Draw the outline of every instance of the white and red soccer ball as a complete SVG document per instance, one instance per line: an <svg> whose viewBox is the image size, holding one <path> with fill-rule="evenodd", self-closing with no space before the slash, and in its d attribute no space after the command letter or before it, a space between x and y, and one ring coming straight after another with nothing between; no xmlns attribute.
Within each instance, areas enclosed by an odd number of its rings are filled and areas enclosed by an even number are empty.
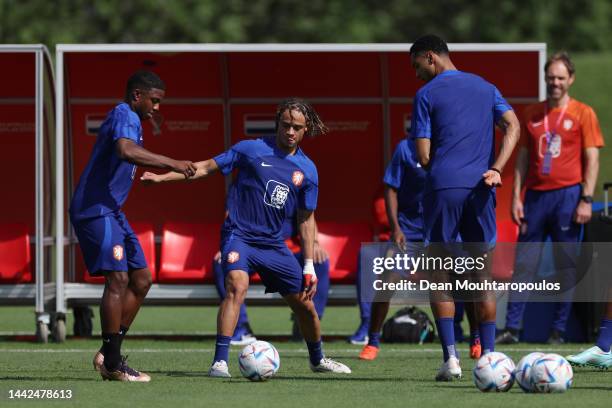
<svg viewBox="0 0 612 408"><path fill-rule="evenodd" d="M244 347L238 358L238 361L241 374L246 378L252 381L264 381L274 376L280 367L280 360L278 352L274 346L267 342L263 341L256 341Z"/></svg>

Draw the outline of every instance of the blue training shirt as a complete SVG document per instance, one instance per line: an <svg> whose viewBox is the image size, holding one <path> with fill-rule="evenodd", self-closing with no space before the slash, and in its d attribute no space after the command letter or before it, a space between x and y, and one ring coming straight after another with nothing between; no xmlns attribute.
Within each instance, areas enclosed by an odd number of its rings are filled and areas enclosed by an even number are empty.
<svg viewBox="0 0 612 408"><path fill-rule="evenodd" d="M415 97L412 116L411 131L415 138L431 138L431 160L427 175L426 192L447 188L468 188L485 187L481 175L490 168L494 161L494 126L505 112L512 109L493 84L476 75L454 70L443 72L419 89Z"/></svg>
<svg viewBox="0 0 612 408"><path fill-rule="evenodd" d="M225 176L235 169L239 169L239 173L230 191L230 196L227 201L228 213L223 228L250 243L280 245L284 246L284 238L283 225L287 219L294 216L296 209L316 210L318 191L318 176L315 164L298 148L294 155L290 155L277 148L274 136L260 139L240 141L227 151L213 158Z"/></svg>
<svg viewBox="0 0 612 408"><path fill-rule="evenodd" d="M383 179L385 184L397 190L398 208L398 221L401 229L407 240L419 241L423 241L423 213L422 202L426 173L417 161L416 150L413 139L404 139L397 145L392 158L386 169Z"/></svg>
<svg viewBox="0 0 612 408"><path fill-rule="evenodd" d="M99 131L96 142L86 167L81 176L74 192L70 207L71 218L75 221L103 216L119 211L126 200L134 179L137 166L120 158L116 151L115 142L121 138L126 138L141 146L143 142L141 121L137 114L133 112L127 103L120 103L109 112Z"/></svg>

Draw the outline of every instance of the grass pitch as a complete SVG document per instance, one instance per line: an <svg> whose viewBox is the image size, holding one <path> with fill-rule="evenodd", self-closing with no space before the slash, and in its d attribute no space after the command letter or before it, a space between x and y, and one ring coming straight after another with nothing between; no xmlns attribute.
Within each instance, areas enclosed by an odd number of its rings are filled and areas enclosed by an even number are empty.
<svg viewBox="0 0 612 408"><path fill-rule="evenodd" d="M214 341L204 335L214 333L214 308L155 308L145 307L132 328L133 332L151 331L163 334L199 334L203 340L174 340L126 339L123 352L129 355L130 365L150 374L153 378L150 384L103 383L98 373L93 371L91 360L100 343L98 339L69 339L64 343L43 345L30 342L0 341L0 407L53 406L105 407L112 406L149 407L327 407L450 407L455 408L499 405L506 407L609 407L612 399L612 373L588 368L575 368L574 387L566 393L545 395L525 394L515 385L508 393L480 393L473 384L471 377L472 361L467 358L467 346L463 343L459 348L462 357L463 379L452 383L437 383L433 379L441 362L441 352L438 344L416 345L383 344L379 358L373 362L360 361L357 356L361 348L341 341L325 341L324 348L327 355L345 363L353 369L352 375L325 375L312 373L308 367L307 352L304 344L270 340L279 350L281 365L279 373L272 380L262 383L253 383L241 377L236 358L241 347L232 347L230 357L231 379L213 379L205 376L213 355ZM251 320L257 333L288 334L290 327L287 308L250 308ZM349 334L356 326L358 319L356 308L331 307L326 312L322 327L329 333L334 327L334 334ZM0 332L21 329L32 331L33 321L31 308L0 308ZM25 389L72 390L71 400L9 400L9 391ZM582 345L566 345L555 348L530 344L498 348L516 361L524 355L536 350L570 354L586 346Z"/></svg>

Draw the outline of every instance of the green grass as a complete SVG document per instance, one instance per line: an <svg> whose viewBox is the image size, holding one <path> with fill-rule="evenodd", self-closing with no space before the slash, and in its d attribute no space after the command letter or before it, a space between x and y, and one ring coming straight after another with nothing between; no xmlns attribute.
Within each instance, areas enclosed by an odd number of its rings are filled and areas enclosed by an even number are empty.
<svg viewBox="0 0 612 408"><path fill-rule="evenodd" d="M607 146L601 150L600 163L600 169L597 194L599 199L603 200L603 196L601 196L601 187L604 182L612 181L612 147L610 146L612 133L612 98L609 97L612 93L612 77L608 74L609 68L612 63L612 53L585 53L572 55L576 68L576 80L570 90L570 95L575 98L593 107L598 116L604 137L607 141Z"/></svg>
<svg viewBox="0 0 612 408"><path fill-rule="evenodd" d="M213 341L181 342L138 340L127 340L124 348L134 366L152 375L153 379L151 384L128 384L103 382L91 367L91 358L99 344L97 340L70 340L62 344L42 345L10 342L0 343L2 366L0 374L0 406L32 406L32 401L8 400L8 389L45 389L72 390L72 401L44 401L44 406L106 406L110 403L118 403L122 406L170 407L197 406L245 406L380 407L392 406L433 407L451 406L455 408L499 404L508 407L536 406L541 407L608 407L612 391L612 374L591 369L576 369L574 387L563 395L527 395L515 387L506 394L487 394L479 392L472 383L470 370L474 364L465 358L463 362L464 379L451 383L436 383L433 378L440 363L440 351L437 345L384 345L379 358L374 362L364 362L356 359L360 348L342 342L326 343L325 348L328 355L346 363L354 370L349 376L313 374L307 367L307 351L302 344L276 342L281 358L281 368L276 377L265 383L251 383L240 376L236 363L237 349L233 348L230 357L231 379L212 379L205 376L213 353ZM500 348L516 361L523 355L537 347L529 346ZM555 351L564 354L574 351L575 347L566 346ZM460 351L466 355L465 347Z"/></svg>
<svg viewBox="0 0 612 408"><path fill-rule="evenodd" d="M485 394L478 391L472 383L470 371L474 364L467 358L463 359L464 379L453 383L436 383L433 378L440 363L440 350L438 344L418 345L384 344L379 358L374 362L364 362L357 359L360 348L341 341L326 341L324 347L327 355L345 363L353 369L353 375L347 376L314 374L308 369L307 352L303 344L273 340L281 355L281 369L276 377L265 383L251 383L240 376L236 361L239 348L232 348L230 358L231 380L207 378L206 373L212 358L214 345L212 340L194 341L130 339L128 335L123 348L133 366L152 375L154 381L149 384L104 383L91 367L91 360L99 345L98 339L69 339L63 344L39 344L28 342L0 341L0 407L34 406L106 406L110 403L121 406L172 407L197 406L250 407L254 406L279 407L301 406L314 407L444 407L457 408L498 404L508 407L538 406L545 407L608 406L612 393L612 373L584 368L576 369L573 389L562 395L525 395L516 387L506 394ZM131 329L132 334L141 332L193 334L214 334L215 307L144 307ZM291 327L287 307L250 307L249 314L255 330L264 340L267 334L289 334ZM324 334L349 335L359 322L356 307L329 307L322 323ZM34 323L32 307L5 307L0 309L0 332L15 331L33 332ZM26 401L8 400L9 389L41 389L72 390L73 398L69 401ZM585 346L569 345L553 349L543 345L521 345L499 348L517 361L522 356L537 349L556 352L566 355ZM459 349L464 357L468 351L464 343ZM67 327L71 328L71 318L69 314Z"/></svg>

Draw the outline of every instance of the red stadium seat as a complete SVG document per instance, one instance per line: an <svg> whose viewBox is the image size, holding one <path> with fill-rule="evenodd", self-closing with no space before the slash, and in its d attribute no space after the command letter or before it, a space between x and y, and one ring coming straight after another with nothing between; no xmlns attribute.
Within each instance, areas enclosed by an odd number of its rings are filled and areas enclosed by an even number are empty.
<svg viewBox="0 0 612 408"><path fill-rule="evenodd" d="M220 224L206 224L169 222L164 224L161 251L161 261L158 276L159 283L179 283L184 284L199 283L197 284L214 282L214 276L212 268L212 261L215 254L219 249L220 229Z"/></svg>
<svg viewBox="0 0 612 408"><path fill-rule="evenodd" d="M156 254L155 251L155 237L152 223L144 222L132 222L130 224L137 236L143 250L147 263L152 275L153 282L157 282ZM79 276L79 271L82 271L82 279L76 279L85 283L104 284L104 276L99 276L93 277L89 275L84 265L81 252L79 248L77 248L77 276Z"/></svg>
<svg viewBox="0 0 612 408"><path fill-rule="evenodd" d="M0 284L33 283L33 276L31 266L31 261L30 244L27 225L23 224L8 223L6 224L0 224Z"/></svg>
<svg viewBox="0 0 612 408"><path fill-rule="evenodd" d="M373 223L374 237L380 242L387 242L390 238L390 227L389 222L386 211L386 206L384 196L380 195L382 196L377 196L373 202L373 207L374 225Z"/></svg>
<svg viewBox="0 0 612 408"><path fill-rule="evenodd" d="M325 222L318 222L318 238L320 245L330 254L330 282L333 284L344 284L355 283L357 273L358 259L362 242L372 242L372 232L370 226L366 223L347 223Z"/></svg>
<svg viewBox="0 0 612 408"><path fill-rule="evenodd" d="M493 278L497 280L508 281L511 279L513 272L515 256L515 250L518 233L518 227L511 219L497 220L497 244L493 254L492 271Z"/></svg>

